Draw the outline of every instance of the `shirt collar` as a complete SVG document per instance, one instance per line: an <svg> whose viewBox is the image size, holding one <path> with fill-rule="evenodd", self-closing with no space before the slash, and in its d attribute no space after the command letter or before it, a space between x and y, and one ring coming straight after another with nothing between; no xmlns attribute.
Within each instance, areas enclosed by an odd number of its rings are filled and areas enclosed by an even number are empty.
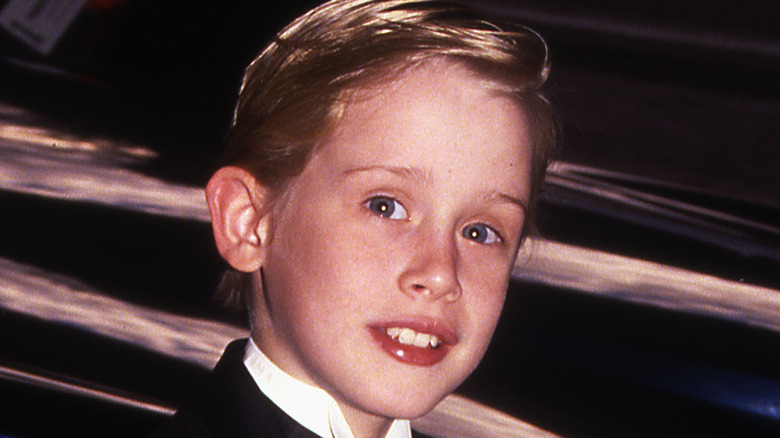
<svg viewBox="0 0 780 438"><path fill-rule="evenodd" d="M245 366L261 391L274 403L288 415L306 428L323 438L354 438L349 426L335 400L325 391L297 380L276 366L256 345L250 338L245 351L244 360ZM394 420L384 438L411 438L411 428L408 420Z"/></svg>

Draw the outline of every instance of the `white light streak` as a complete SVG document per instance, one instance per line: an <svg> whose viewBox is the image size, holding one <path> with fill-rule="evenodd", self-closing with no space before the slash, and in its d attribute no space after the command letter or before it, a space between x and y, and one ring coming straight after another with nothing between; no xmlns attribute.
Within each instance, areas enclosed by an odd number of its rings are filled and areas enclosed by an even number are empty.
<svg viewBox="0 0 780 438"><path fill-rule="evenodd" d="M723 279L670 266L542 239L529 239L519 255L512 273L513 277L524 281L535 282L667 309L722 318L761 328L780 331L780 291Z"/></svg>
<svg viewBox="0 0 780 438"><path fill-rule="evenodd" d="M553 438L558 436L518 419L464 397L453 394L447 397L430 413L411 422L414 429L437 438Z"/></svg>
<svg viewBox="0 0 780 438"><path fill-rule="evenodd" d="M113 165L97 162L86 162L83 152L71 150L60 150L16 143L12 145L0 143L0 189L33 195L65 200L91 202L146 213L203 221L209 220L202 189L170 183Z"/></svg>
<svg viewBox="0 0 780 438"><path fill-rule="evenodd" d="M174 409L154 403L141 401L131 397L118 394L109 390L92 388L85 384L70 383L63 380L2 366L0 366L0 378L21 383L28 384L48 389L112 403L130 407L160 414L171 415L175 413Z"/></svg>
<svg viewBox="0 0 780 438"><path fill-rule="evenodd" d="M214 366L227 343L234 339L248 336L247 330L218 322L175 315L128 303L106 296L76 280L0 258L0 307L7 310L78 328L133 345L210 368Z"/></svg>
<svg viewBox="0 0 780 438"><path fill-rule="evenodd" d="M98 154L102 154L107 157L113 156L114 160L121 158L125 162L129 159L135 162L142 162L159 156L156 152L149 149L112 139L100 138L87 138L53 127L53 123L30 111L0 102L0 140L6 140L2 143L20 143L48 148L59 149L78 150Z"/></svg>
<svg viewBox="0 0 780 438"><path fill-rule="evenodd" d="M157 155L152 150L104 139L87 139L68 133L40 126L40 121L33 115L12 107L0 106L0 189L20 193L63 200L89 202L152 214L204 221L209 219L202 189L163 181L126 168L130 164L140 164ZM31 124L31 119L39 124Z"/></svg>

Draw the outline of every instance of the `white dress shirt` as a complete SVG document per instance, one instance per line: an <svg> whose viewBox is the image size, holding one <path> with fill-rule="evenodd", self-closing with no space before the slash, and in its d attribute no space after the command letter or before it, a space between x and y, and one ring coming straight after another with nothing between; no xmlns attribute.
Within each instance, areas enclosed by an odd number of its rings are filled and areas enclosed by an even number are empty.
<svg viewBox="0 0 780 438"><path fill-rule="evenodd" d="M279 368L258 348L250 338L245 351L244 364L259 388L268 398L288 415L306 428L323 438L354 438L352 432L335 400L325 391L297 380ZM394 420L384 438L411 438L411 428L408 420Z"/></svg>

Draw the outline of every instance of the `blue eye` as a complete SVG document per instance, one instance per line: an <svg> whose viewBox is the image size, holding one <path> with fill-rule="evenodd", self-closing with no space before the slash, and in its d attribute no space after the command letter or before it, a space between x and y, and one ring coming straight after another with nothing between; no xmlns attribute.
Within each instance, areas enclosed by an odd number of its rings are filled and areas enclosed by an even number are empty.
<svg viewBox="0 0 780 438"><path fill-rule="evenodd" d="M368 200L364 204L365 207L378 216L396 220L408 219L408 214L406 210L398 201L386 196L378 196Z"/></svg>
<svg viewBox="0 0 780 438"><path fill-rule="evenodd" d="M464 228L462 232L462 236L470 240L483 244L492 244L500 242L501 238L497 232L490 227L484 224L476 223L478 224L471 224Z"/></svg>

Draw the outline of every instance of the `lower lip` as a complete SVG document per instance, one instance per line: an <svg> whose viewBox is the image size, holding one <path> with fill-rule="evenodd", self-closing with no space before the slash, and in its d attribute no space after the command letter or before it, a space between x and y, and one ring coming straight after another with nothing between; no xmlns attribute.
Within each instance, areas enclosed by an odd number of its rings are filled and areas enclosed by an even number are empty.
<svg viewBox="0 0 780 438"><path fill-rule="evenodd" d="M385 352L395 359L403 363L418 366L432 366L440 362L445 358L451 347L450 345L442 344L436 348L422 348L411 345L402 344L387 335L385 330L381 329L373 328L369 330L374 338Z"/></svg>

